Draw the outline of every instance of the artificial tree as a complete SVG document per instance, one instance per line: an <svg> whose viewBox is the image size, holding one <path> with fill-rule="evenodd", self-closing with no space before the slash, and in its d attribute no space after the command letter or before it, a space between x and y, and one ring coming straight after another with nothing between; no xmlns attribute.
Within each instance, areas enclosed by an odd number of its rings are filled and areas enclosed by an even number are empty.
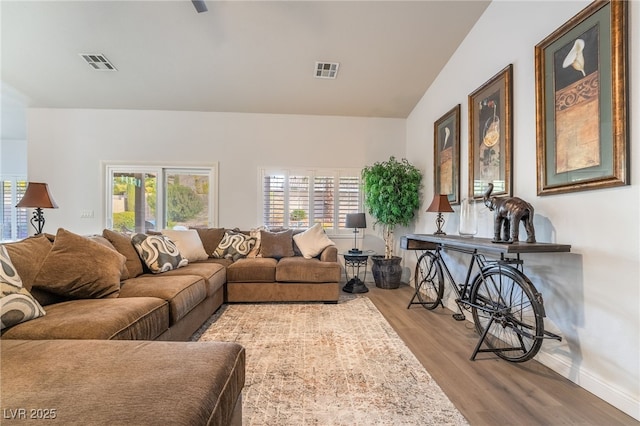
<svg viewBox="0 0 640 426"><path fill-rule="evenodd" d="M399 161L392 155L387 161L376 163L363 169L361 173L364 195L364 202L369 214L375 219L374 225L381 225L385 244L385 256L371 256L375 266L372 270L378 287L389 288L395 288L399 286L401 271L399 264L401 258L393 255L394 244L393 239L393 233L397 225L408 226L420 205L420 192L422 177L422 173L405 159ZM376 274L376 270L382 265L381 259L394 260L397 266L392 277L387 277L391 283L379 283L379 278L385 278L386 274Z"/></svg>

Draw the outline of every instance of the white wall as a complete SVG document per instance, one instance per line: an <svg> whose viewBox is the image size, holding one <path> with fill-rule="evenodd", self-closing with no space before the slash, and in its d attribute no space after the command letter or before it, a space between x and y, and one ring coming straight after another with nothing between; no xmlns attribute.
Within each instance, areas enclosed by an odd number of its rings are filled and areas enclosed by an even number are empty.
<svg viewBox="0 0 640 426"><path fill-rule="evenodd" d="M640 166L638 119L640 112L640 80L638 76L640 53L640 2L630 2L630 99L632 186L540 197L536 193L536 134L534 46L591 2L494 1L489 7L407 120L407 158L424 170L429 179L425 199L430 200L433 193L433 123L458 103L462 104L461 123L461 196L468 193L468 117L468 95L511 62L514 67L514 124L513 181L514 195L531 202L536 210L535 224L538 241L572 244L571 254L525 255L525 270L544 297L546 312L545 327L562 335L562 342L545 341L538 360L636 418L640 418L640 248ZM435 216L422 213L416 224L416 233L432 233L435 229ZM492 215L482 206L479 236L492 236ZM457 234L458 212L447 216L446 232ZM457 276L462 281L465 275L458 262ZM459 262L462 258L452 255L452 260Z"/></svg>
<svg viewBox="0 0 640 426"><path fill-rule="evenodd" d="M105 222L101 161L168 162L180 164L217 163L219 167L219 226L247 228L258 226L258 168L267 166L339 168L357 168L392 155L403 157L406 137L405 120L291 115L148 111L49 109L29 109L28 114L28 175L30 180L47 182L60 209L46 211L46 231L54 233L59 226L80 233L102 232ZM94 210L94 219L80 218L81 210ZM353 240L346 239L344 248L349 248Z"/></svg>

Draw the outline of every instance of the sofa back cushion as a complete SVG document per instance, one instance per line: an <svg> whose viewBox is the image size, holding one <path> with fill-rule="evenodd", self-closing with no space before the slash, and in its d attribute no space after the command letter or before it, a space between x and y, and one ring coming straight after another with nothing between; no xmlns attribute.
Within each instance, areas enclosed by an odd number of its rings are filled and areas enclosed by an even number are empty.
<svg viewBox="0 0 640 426"><path fill-rule="evenodd" d="M52 247L35 278L33 284L34 288L41 288L52 293L75 299L80 299L110 297L117 297L120 289L121 273L126 258L116 251L89 239L60 228L57 233Z"/></svg>
<svg viewBox="0 0 640 426"><path fill-rule="evenodd" d="M133 245L130 236L106 229L104 229L102 235L111 242L111 243L118 252L126 257L126 266L130 278L133 278L143 274L143 264L138 254Z"/></svg>

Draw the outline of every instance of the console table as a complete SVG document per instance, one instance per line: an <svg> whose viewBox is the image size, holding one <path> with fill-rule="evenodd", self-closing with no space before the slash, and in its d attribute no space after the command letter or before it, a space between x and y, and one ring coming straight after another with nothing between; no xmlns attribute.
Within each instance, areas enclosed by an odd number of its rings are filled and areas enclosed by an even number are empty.
<svg viewBox="0 0 640 426"><path fill-rule="evenodd" d="M401 238L401 248L408 250L420 250L415 270L415 292L408 306L419 304L430 310L443 305L442 300L445 280L449 282L456 297L455 301L459 311L453 315L454 319L461 321L465 319L464 311L470 312L480 338L471 357L472 361L478 352L492 352L504 359L514 362L522 362L533 358L540 348L543 339L561 340L561 336L545 331L543 319L545 315L542 296L524 272L520 253L548 253L569 252L572 246L565 244L513 242L493 242L490 238L467 237L451 235L410 234ZM442 254L445 249L471 255L465 281L461 283L454 279ZM484 253L499 257L498 261L487 259ZM472 271L477 267L479 271L472 278ZM483 343L489 348L481 350Z"/></svg>

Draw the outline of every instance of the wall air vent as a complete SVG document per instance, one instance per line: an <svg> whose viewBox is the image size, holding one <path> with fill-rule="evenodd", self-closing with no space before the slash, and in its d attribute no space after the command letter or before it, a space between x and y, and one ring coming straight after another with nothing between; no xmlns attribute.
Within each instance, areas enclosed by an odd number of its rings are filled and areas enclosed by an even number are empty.
<svg viewBox="0 0 640 426"><path fill-rule="evenodd" d="M93 69L97 71L118 71L115 67L105 56L101 54L91 53L82 53L78 55L80 55L89 66Z"/></svg>
<svg viewBox="0 0 640 426"><path fill-rule="evenodd" d="M315 77L322 79L336 79L338 70L339 66L339 63L323 62L316 62L315 71Z"/></svg>

